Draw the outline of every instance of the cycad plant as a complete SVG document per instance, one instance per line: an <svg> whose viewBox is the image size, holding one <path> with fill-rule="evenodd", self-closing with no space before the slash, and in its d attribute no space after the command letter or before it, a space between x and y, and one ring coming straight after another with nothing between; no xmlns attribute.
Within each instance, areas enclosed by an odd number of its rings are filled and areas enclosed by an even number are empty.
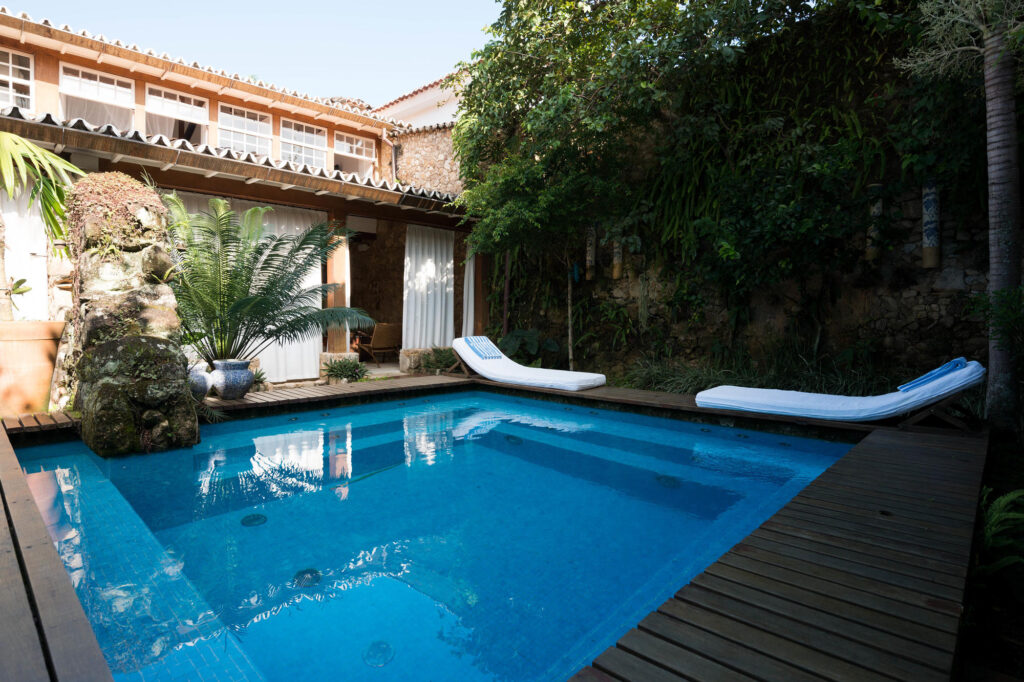
<svg viewBox="0 0 1024 682"><path fill-rule="evenodd" d="M239 216L224 199L212 198L209 212L189 214L180 198L173 194L164 197L170 212L170 231L177 248L175 270L169 282L177 297L178 312L186 340L211 367L213 360L252 358L275 342L292 342L321 334L329 327L367 328L374 323L361 309L319 307L323 296L338 285L306 286L304 281L308 272L317 269L343 242L345 235L335 224L316 224L297 235L281 236L266 234L262 220L269 207L252 208Z"/></svg>
<svg viewBox="0 0 1024 682"><path fill-rule="evenodd" d="M64 159L13 133L0 132L0 189L6 194L8 199L13 199L23 191L30 191L30 203L38 201L42 218L49 238L55 240L64 238L65 187L71 184L73 176L84 175L83 171ZM13 283L9 279L5 269L6 226L0 215L0 321L13 319L12 294L21 293L28 290L23 279Z"/></svg>

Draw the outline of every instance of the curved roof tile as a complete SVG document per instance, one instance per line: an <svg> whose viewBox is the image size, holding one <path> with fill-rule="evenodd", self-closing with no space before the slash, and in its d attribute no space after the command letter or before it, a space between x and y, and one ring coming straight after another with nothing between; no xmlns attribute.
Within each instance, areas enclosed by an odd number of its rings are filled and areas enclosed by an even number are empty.
<svg viewBox="0 0 1024 682"><path fill-rule="evenodd" d="M250 153L242 153L226 148L210 146L206 144L195 146L186 140L176 139L172 140L163 135L147 136L135 129L123 131L110 124L98 126L79 118L60 120L49 113L33 114L15 106L0 109L0 117L22 120L117 137L154 146L182 150L217 158L222 158L281 169L286 168L293 172L316 177L324 177L354 184L432 199L448 203L456 199L455 195L381 179L376 180L368 176L361 177L355 174L286 161L274 160L267 156Z"/></svg>

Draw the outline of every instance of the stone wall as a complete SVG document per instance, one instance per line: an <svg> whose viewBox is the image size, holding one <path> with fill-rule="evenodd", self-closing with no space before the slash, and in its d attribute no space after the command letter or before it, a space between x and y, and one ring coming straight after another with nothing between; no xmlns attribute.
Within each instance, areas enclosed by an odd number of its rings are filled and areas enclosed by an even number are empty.
<svg viewBox="0 0 1024 682"><path fill-rule="evenodd" d="M351 280L352 284L351 305L364 310L377 322L401 324L403 308L404 268L406 224L392 221L378 220L376 235L360 234L354 241L354 247L350 253Z"/></svg>
<svg viewBox="0 0 1024 682"><path fill-rule="evenodd" d="M400 182L430 189L457 194L461 192L463 188L459 175L459 167L454 157L452 142L452 127L440 125L410 133L404 133L396 137L397 176Z"/></svg>
<svg viewBox="0 0 1024 682"><path fill-rule="evenodd" d="M900 217L896 224L908 235L905 241L890 251L884 251L871 263L864 261L854 271L840 278L839 294L823 322L822 349L831 353L858 346L911 368L927 369L959 355L984 362L987 358L987 335L981 320L968 312L970 296L985 291L987 284L987 227L982 219L959 221L947 212L941 216L941 258L939 268L922 267L920 194L912 193L892 207ZM730 343L729 313L711 298L697 319L687 319L670 308L676 285L671 277L662 274L660 267L645 267L642 258L626 256L621 279L612 279L610 246L601 246L597 257L597 276L593 282L580 281L576 296L592 297L591 311L608 301L626 310L634 328L660 326L660 337L672 346L673 354L683 360L696 361L709 356L717 348ZM781 341L800 309L784 285L751 301L750 320L738 340L755 356ZM646 352L664 349L647 348L632 334L628 344L612 347L612 329L595 319L596 335L577 351L585 359L582 367L621 376ZM544 332L558 338L565 339L565 306L545 311L539 325Z"/></svg>

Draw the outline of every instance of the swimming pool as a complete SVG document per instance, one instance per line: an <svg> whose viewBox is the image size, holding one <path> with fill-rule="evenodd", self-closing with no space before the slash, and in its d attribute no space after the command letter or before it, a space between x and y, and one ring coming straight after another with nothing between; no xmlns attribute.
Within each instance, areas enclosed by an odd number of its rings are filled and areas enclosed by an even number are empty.
<svg viewBox="0 0 1024 682"><path fill-rule="evenodd" d="M192 449L103 461L78 442L19 449L17 456L108 662L118 680L183 679L224 680L543 680L569 677L768 517L849 449L850 445L684 422L479 392L467 392L237 421L203 427L203 442Z"/></svg>

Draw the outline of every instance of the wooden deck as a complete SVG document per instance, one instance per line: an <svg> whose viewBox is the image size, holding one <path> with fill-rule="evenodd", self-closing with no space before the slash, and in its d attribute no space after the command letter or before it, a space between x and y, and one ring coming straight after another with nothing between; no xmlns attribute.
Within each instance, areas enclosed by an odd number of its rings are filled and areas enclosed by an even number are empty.
<svg viewBox="0 0 1024 682"><path fill-rule="evenodd" d="M50 537L4 429L0 429L0 489L5 515L0 522L0 680L18 682L53 681L108 681L112 679L92 629Z"/></svg>
<svg viewBox="0 0 1024 682"><path fill-rule="evenodd" d="M718 560L575 676L574 680L883 680L948 680L952 673L978 496L988 438L914 433L877 428L762 526Z"/></svg>
<svg viewBox="0 0 1024 682"><path fill-rule="evenodd" d="M946 431L899 429L813 420L800 421L761 415L756 420L862 432L863 438L852 450L754 532L577 674L574 680L798 680L947 679L951 676L987 437ZM0 485L8 524L0 527L0 680L110 679L94 638L32 500L4 430L0 428ZM481 380L443 377L413 377L335 386L298 388L251 394L237 401L207 400L215 409L238 414L290 409L313 403L357 401L408 394L480 387L519 394L554 397L609 407L641 407L693 418L752 424L750 414L698 408L689 396L607 387L576 393L543 389L513 389ZM64 415L26 415L3 421L6 431L24 436L71 427L74 420Z"/></svg>
<svg viewBox="0 0 1024 682"><path fill-rule="evenodd" d="M312 386L251 393L238 400L223 400L209 396L205 401L211 408L224 412L257 411L298 406L305 403L342 402L350 400L381 399L392 395L455 389L473 385L473 380L448 376L409 376L393 379L386 379L331 386ZM17 417L5 417L2 421L4 428L9 435L20 435L43 431L52 431L76 427L79 420L77 416L59 412L22 414Z"/></svg>

